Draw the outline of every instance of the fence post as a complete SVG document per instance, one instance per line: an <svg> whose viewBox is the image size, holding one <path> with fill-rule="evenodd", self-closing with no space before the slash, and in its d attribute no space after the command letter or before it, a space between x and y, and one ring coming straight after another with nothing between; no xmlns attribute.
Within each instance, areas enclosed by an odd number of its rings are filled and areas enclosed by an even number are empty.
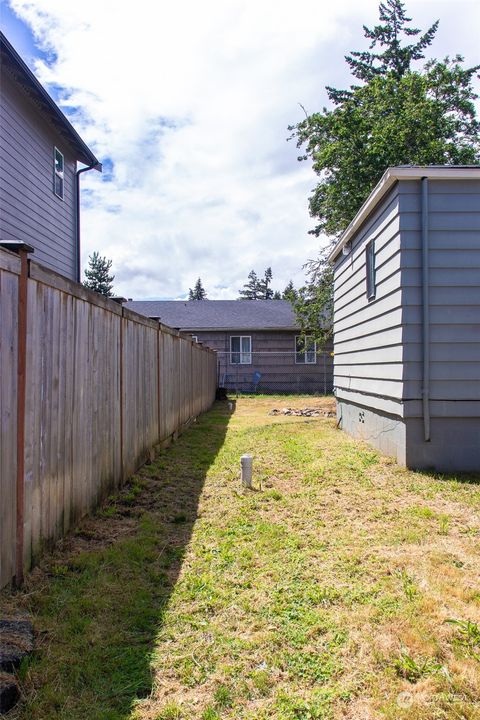
<svg viewBox="0 0 480 720"><path fill-rule="evenodd" d="M124 408L124 392L123 369L124 364L123 360L124 350L124 309L122 306L122 311L120 316L119 353L119 361L120 383L119 385L120 401L120 461L121 465L120 470L120 486L123 486L124 482L124 443L123 432L124 420L123 416Z"/></svg>
<svg viewBox="0 0 480 720"><path fill-rule="evenodd" d="M161 434L161 379L160 356L160 337L161 329L159 323L157 331L157 403L158 425L158 442L162 441Z"/></svg>
<svg viewBox="0 0 480 720"><path fill-rule="evenodd" d="M23 563L24 547L25 459L25 423L26 401L26 355L27 333L27 306L28 284L28 253L33 252L33 248L23 243L18 248L21 264L18 288L18 333L17 380L18 384L17 393L17 466L16 489L16 552L15 575L15 585L19 586L23 583L24 571Z"/></svg>

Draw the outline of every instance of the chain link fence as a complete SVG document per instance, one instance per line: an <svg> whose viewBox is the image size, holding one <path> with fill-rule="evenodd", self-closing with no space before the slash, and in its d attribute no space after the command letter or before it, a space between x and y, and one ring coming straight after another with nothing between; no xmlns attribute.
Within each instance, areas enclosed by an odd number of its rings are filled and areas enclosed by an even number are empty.
<svg viewBox="0 0 480 720"><path fill-rule="evenodd" d="M217 351L218 385L230 392L262 394L331 394L333 390L333 359L330 352L317 352L306 357L305 353L265 351L264 352L236 353Z"/></svg>

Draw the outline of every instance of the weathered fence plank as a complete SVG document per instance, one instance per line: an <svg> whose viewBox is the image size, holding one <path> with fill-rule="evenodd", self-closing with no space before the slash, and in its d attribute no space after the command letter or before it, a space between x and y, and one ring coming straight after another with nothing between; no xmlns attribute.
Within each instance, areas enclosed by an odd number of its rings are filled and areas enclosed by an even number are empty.
<svg viewBox="0 0 480 720"><path fill-rule="evenodd" d="M216 355L211 351L194 345L189 338L134 313L32 262L28 277L26 359L25 442L23 449L25 498L23 534L24 568L29 569L45 546L57 539L140 466L153 446L169 437L213 403L216 384L211 382L216 364ZM17 443L18 305L18 283L20 264L16 255L0 249L0 405L1 421L0 452L0 587L10 582L15 574Z"/></svg>
<svg viewBox="0 0 480 720"><path fill-rule="evenodd" d="M16 523L17 429L17 377L18 347L17 343L18 309L18 279L20 268L18 258L8 253L2 253L3 257L0 266L0 366L1 370L0 383L0 504L0 586L6 584L15 574L16 555L15 551L16 535Z"/></svg>

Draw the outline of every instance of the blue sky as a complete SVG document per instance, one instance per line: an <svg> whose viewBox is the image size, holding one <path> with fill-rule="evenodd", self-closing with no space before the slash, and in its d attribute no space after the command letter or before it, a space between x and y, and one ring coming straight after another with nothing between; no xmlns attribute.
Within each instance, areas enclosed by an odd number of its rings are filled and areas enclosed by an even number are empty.
<svg viewBox="0 0 480 720"><path fill-rule="evenodd" d="M324 85L347 86L351 77L343 57L349 50L365 48L361 24L373 25L377 19L377 0L339 0L329 4L311 0L261 0L185 0L177 4L136 0L135 5L117 0L84 0L80 3L67 3L63 0L2 0L1 28L104 164L105 174L89 173L83 177L82 241L85 261L95 249L113 259L117 293L138 299L151 297L182 298L200 275L210 298L235 298L252 267L259 273L272 265L275 287L283 288L291 277L297 285L303 281L302 263L316 255L322 240L307 234L313 224L308 214L308 197L316 178L307 163L298 163L295 145L287 142L287 126L302 118L301 102L310 113L326 103ZM448 2L411 0L406 9L422 29L438 18L441 24L431 52L437 57L462 52L469 64L479 63L478 40L480 5L476 0Z"/></svg>

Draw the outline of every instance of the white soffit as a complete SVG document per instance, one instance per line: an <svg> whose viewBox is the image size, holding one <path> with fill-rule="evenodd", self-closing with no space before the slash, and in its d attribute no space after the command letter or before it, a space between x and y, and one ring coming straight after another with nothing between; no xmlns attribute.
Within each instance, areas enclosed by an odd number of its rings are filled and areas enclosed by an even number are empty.
<svg viewBox="0 0 480 720"><path fill-rule="evenodd" d="M333 261L371 213L383 197L398 180L418 180L424 178L443 180L453 180L480 179L480 166L401 166L388 168L376 186L339 239L328 258L329 262Z"/></svg>

